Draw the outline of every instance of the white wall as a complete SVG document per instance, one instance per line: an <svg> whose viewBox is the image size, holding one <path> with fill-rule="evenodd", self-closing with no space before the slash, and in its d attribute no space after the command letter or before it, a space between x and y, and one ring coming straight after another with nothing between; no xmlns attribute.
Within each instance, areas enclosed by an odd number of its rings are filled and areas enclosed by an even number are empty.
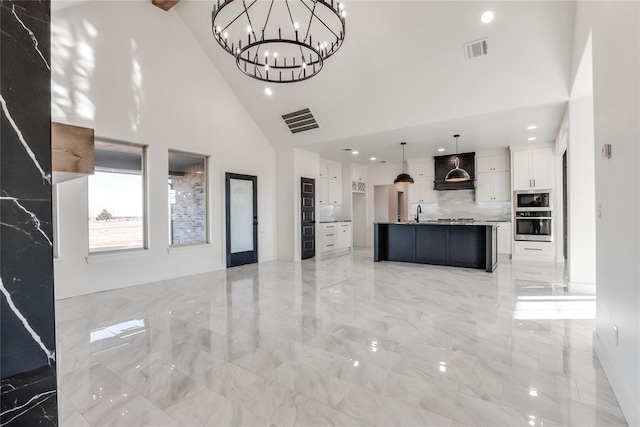
<svg viewBox="0 0 640 427"><path fill-rule="evenodd" d="M569 135L567 143L568 214L568 258L569 280L575 283L596 284L596 243L595 186L593 97L586 97L569 101Z"/></svg>
<svg viewBox="0 0 640 427"><path fill-rule="evenodd" d="M175 11L165 12L147 2L98 1L52 13L52 120L94 128L98 136L148 145L148 250L131 253L88 256L87 221L87 178L59 184L59 258L55 263L56 297L60 298L220 269L225 267L224 206L224 172L258 175L259 225L259 261L273 260L276 256L275 213L276 191L276 163L274 150L229 88ZM168 251L167 149L177 149L211 156L209 170L210 244Z"/></svg>
<svg viewBox="0 0 640 427"><path fill-rule="evenodd" d="M640 2L577 2L573 57L572 76L576 75L580 59L590 31L592 35L593 57L593 97L594 119L596 204L600 211L596 216L596 274L597 296L596 352L630 425L640 425L640 198L640 176L637 169L640 158L640 83ZM599 152L604 143L612 143L613 153L611 159L603 159ZM619 327L619 339L617 345L613 325Z"/></svg>
<svg viewBox="0 0 640 427"><path fill-rule="evenodd" d="M278 150L277 157L278 194L277 213L278 259L288 261L299 261L301 257L301 241L300 237L301 217L301 177L316 179L317 184L319 169L319 154L295 148ZM318 241L319 230L318 217L320 207L316 204L315 210L316 226L316 256L319 256Z"/></svg>
<svg viewBox="0 0 640 427"><path fill-rule="evenodd" d="M388 185L393 183L398 174L402 172L402 164L398 162L396 163L386 163L368 167L367 184L367 194L368 194L374 197L367 197L367 215L368 221L366 233L367 237L367 247L372 248L374 241L374 230L373 225L375 200L374 187L378 185Z"/></svg>
<svg viewBox="0 0 640 427"><path fill-rule="evenodd" d="M294 224L295 209L293 205L295 191L294 178L294 156L293 149L286 149L277 152L277 227L278 259L290 261L294 260L295 231Z"/></svg>

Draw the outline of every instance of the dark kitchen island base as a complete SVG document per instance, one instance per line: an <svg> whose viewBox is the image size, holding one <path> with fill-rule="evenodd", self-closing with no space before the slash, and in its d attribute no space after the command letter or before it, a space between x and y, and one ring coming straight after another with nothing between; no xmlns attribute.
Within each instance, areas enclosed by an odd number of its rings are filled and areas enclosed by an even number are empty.
<svg viewBox="0 0 640 427"><path fill-rule="evenodd" d="M430 264L483 269L489 272L493 272L497 266L497 225L490 223L467 223L463 224L441 223L374 223L374 261L392 261Z"/></svg>

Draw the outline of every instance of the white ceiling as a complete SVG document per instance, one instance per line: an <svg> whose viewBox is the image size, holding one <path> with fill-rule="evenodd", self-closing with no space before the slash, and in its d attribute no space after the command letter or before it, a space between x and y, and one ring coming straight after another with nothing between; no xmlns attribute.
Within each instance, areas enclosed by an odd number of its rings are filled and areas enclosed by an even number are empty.
<svg viewBox="0 0 640 427"><path fill-rule="evenodd" d="M237 69L234 59L217 45L211 32L211 13L213 1L183 0L174 8L275 149L299 147L318 152L324 157L340 160L357 158L340 151L346 147L359 149L359 161L368 162L370 156L392 161L401 154L398 142L407 141L407 156L432 156L440 146L452 153L454 145L453 134L460 133L460 151L493 149L526 142L528 136L535 136L538 142L551 141L555 138L569 94L569 77L575 1L406 1L346 0L346 39L341 49L327 61L319 75L303 82L284 84L269 84L247 77ZM292 135L280 115L309 107L319 124L319 129ZM489 52L487 56L468 61L464 58L463 43L488 36ZM480 17L484 10L495 11L495 20L489 24L481 24ZM87 0L55 0L52 5L80 4ZM272 87L273 97L265 96L264 88ZM534 132L526 129L530 123L539 126Z"/></svg>
<svg viewBox="0 0 640 427"><path fill-rule="evenodd" d="M176 9L208 55L267 137L277 149L293 146L320 152L324 157L339 159L345 157L339 150L345 147L357 148L362 152L361 159L388 157L399 150L398 142L406 140L414 153L433 155L436 147L453 141L452 134L461 132L460 150L499 148L525 140L530 132L525 129L528 124L537 124L537 142L554 140L564 109L563 104L568 99L571 50L575 2L559 1L346 1L347 36L343 47L328 60L319 75L307 81L289 84L269 84L249 78L237 70L234 59L216 44L211 33L211 2L182 0ZM292 135L279 116L309 106L320 125L319 129ZM469 61L464 59L463 43L488 36L489 52L487 56ZM482 12L489 9L495 12L495 20L487 25L480 22ZM269 85L273 90L273 97L266 96L263 89Z"/></svg>

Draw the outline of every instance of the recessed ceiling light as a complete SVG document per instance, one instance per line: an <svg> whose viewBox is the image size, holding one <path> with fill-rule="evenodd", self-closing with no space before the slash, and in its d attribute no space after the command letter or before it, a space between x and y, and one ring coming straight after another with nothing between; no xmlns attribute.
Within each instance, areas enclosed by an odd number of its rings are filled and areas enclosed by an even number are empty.
<svg viewBox="0 0 640 427"><path fill-rule="evenodd" d="M528 139L529 141L533 141L536 140L536 137L529 137Z"/></svg>
<svg viewBox="0 0 640 427"><path fill-rule="evenodd" d="M273 93L272 89L267 87L266 89L265 87L265 91L266 95L271 96Z"/></svg>
<svg viewBox="0 0 640 427"><path fill-rule="evenodd" d="M356 155L360 153L357 151L352 151L352 154L355 155Z"/></svg>
<svg viewBox="0 0 640 427"><path fill-rule="evenodd" d="M437 151L440 152L444 152L445 150L445 148L438 148Z"/></svg>
<svg viewBox="0 0 640 427"><path fill-rule="evenodd" d="M527 129L529 130L533 130L537 128L537 126L535 125L530 125L532 126L528 126Z"/></svg>
<svg viewBox="0 0 640 427"><path fill-rule="evenodd" d="M492 11L488 10L489 11L485 11L481 16L481 21L486 24L491 23L494 18L494 14Z"/></svg>
<svg viewBox="0 0 640 427"><path fill-rule="evenodd" d="M371 161L375 161L376 159L376 157L371 157L370 159Z"/></svg>

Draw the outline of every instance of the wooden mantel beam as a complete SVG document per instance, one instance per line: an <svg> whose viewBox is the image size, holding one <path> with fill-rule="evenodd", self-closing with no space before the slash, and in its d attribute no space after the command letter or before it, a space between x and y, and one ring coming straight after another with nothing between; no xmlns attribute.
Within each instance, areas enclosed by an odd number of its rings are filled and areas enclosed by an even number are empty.
<svg viewBox="0 0 640 427"><path fill-rule="evenodd" d="M180 0L152 0L152 4L166 11L170 10L171 8L177 4Z"/></svg>

